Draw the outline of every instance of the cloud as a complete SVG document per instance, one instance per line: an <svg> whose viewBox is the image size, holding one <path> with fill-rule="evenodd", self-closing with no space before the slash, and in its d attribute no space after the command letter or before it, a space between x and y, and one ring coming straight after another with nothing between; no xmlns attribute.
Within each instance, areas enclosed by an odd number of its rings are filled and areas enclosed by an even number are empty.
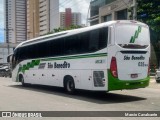
<svg viewBox="0 0 160 120"><path fill-rule="evenodd" d="M61 12L66 10L64 9L67 8L72 8L72 12L80 12L82 15L82 23L85 24L86 24L87 16L88 16L88 12L90 0L60 0L60 10Z"/></svg>

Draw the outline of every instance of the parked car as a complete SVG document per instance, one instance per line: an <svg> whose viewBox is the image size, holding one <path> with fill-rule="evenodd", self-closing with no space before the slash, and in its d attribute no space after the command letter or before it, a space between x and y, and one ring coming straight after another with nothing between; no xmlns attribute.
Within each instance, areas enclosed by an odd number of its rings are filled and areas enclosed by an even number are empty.
<svg viewBox="0 0 160 120"><path fill-rule="evenodd" d="M11 77L11 71L9 66L7 65L5 66L1 66L0 69L0 77Z"/></svg>
<svg viewBox="0 0 160 120"><path fill-rule="evenodd" d="M160 83L160 70L159 68L156 72L155 78L157 83Z"/></svg>

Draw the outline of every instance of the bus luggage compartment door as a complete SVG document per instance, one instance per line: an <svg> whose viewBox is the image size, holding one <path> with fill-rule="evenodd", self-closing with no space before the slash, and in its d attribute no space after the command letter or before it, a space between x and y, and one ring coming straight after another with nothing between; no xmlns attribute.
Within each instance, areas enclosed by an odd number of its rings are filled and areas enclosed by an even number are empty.
<svg viewBox="0 0 160 120"><path fill-rule="evenodd" d="M116 57L117 62L118 78L121 80L138 80L146 78L148 75L149 58L150 55L149 54L147 51L119 51L121 52L117 52Z"/></svg>

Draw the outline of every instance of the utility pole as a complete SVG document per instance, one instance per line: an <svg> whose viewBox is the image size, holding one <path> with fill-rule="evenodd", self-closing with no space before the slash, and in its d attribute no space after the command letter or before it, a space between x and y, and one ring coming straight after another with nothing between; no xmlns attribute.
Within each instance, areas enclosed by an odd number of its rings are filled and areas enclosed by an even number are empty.
<svg viewBox="0 0 160 120"><path fill-rule="evenodd" d="M137 0L133 0L133 20L137 20Z"/></svg>

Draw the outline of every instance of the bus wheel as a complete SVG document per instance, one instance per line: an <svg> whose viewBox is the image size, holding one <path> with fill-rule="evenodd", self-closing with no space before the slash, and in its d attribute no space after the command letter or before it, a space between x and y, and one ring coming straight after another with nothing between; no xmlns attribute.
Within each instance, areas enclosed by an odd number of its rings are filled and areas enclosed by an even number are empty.
<svg viewBox="0 0 160 120"><path fill-rule="evenodd" d="M26 85L26 82L25 84L24 79L22 75L19 76L19 81L20 81L23 87L27 86Z"/></svg>
<svg viewBox="0 0 160 120"><path fill-rule="evenodd" d="M67 92L67 93L72 94L76 93L75 92L75 85L74 81L72 77L67 77L66 81L65 79L64 87Z"/></svg>

